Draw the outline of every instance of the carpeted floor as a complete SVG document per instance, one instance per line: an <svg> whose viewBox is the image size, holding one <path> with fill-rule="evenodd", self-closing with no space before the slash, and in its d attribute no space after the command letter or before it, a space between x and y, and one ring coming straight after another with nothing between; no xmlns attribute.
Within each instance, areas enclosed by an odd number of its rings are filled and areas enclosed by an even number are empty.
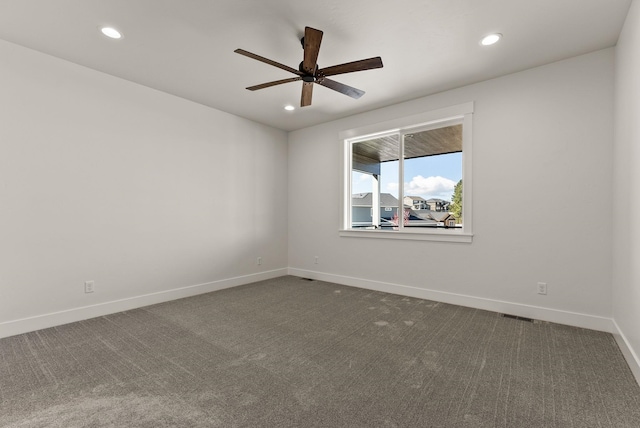
<svg viewBox="0 0 640 428"><path fill-rule="evenodd" d="M0 426L5 427L507 427L640 427L640 389L610 334L547 323L534 323L504 318L495 313L292 277L284 277L39 331L0 340Z"/></svg>

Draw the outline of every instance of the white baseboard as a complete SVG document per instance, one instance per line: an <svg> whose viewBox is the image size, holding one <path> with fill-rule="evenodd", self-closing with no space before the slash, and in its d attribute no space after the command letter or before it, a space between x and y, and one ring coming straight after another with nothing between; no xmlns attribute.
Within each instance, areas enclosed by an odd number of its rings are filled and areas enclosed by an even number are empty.
<svg viewBox="0 0 640 428"><path fill-rule="evenodd" d="M182 298L210 292L287 275L287 268L225 279L153 293L87 306L10 321L0 323L0 338L6 337L87 319L106 315Z"/></svg>
<svg viewBox="0 0 640 428"><path fill-rule="evenodd" d="M614 320L613 322L616 330L613 335L618 345L630 368L635 378L640 386L640 358L631 345L622 331Z"/></svg>
<svg viewBox="0 0 640 428"><path fill-rule="evenodd" d="M478 297L440 291L425 289L409 286L377 281L319 272L293 268L289 268L288 273L295 276L331 282L344 285L435 301L524 317L567 325L612 333L618 332L612 319L603 317L527 305Z"/></svg>

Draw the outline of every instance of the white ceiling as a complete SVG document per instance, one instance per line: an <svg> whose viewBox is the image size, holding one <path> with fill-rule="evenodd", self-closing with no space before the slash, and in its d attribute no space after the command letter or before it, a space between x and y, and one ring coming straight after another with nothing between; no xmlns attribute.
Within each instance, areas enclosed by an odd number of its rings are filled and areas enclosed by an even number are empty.
<svg viewBox="0 0 640 428"><path fill-rule="evenodd" d="M293 130L454 88L615 45L631 0L212 0L1 0L0 5L0 38L100 71L284 130ZM297 69L303 53L300 41L305 25L324 31L318 62L321 67L377 56L382 56L384 68L336 76L331 78L367 92L358 101L315 84L312 106L299 108L302 82L289 83L253 92L243 89L248 86L295 76L285 71L234 53L235 48L241 48ZM493 31L504 34L502 41L491 47L480 47L479 38ZM102 25L113 25L125 35L121 40L106 39L98 30ZM287 103L298 107L292 113L283 110Z"/></svg>

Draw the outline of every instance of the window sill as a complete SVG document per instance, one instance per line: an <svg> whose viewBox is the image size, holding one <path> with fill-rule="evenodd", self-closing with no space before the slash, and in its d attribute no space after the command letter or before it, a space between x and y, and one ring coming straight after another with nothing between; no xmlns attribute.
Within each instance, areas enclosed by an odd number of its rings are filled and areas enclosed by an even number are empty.
<svg viewBox="0 0 640 428"><path fill-rule="evenodd" d="M472 243L473 234L447 230L443 231L422 231L418 232L398 231L372 230L345 230L343 229L339 231L339 236L344 237L372 238L383 239L416 240L426 241L445 242Z"/></svg>

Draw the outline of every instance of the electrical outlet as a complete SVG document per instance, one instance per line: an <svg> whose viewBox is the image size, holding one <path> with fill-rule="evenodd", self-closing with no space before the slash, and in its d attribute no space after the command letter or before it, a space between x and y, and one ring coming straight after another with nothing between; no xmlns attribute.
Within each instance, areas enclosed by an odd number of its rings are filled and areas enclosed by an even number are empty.
<svg viewBox="0 0 640 428"><path fill-rule="evenodd" d="M94 287L95 285L93 280L89 281L85 281L84 286L85 293L93 293L94 291Z"/></svg>
<svg viewBox="0 0 640 428"><path fill-rule="evenodd" d="M319 262L319 256L315 256L314 260L314 264L318 264Z"/></svg>
<svg viewBox="0 0 640 428"><path fill-rule="evenodd" d="M537 293L541 295L546 295L547 293L547 283L542 282L538 282L537 285Z"/></svg>
<svg viewBox="0 0 640 428"><path fill-rule="evenodd" d="M257 257L257 265L262 265L262 257Z"/></svg>

